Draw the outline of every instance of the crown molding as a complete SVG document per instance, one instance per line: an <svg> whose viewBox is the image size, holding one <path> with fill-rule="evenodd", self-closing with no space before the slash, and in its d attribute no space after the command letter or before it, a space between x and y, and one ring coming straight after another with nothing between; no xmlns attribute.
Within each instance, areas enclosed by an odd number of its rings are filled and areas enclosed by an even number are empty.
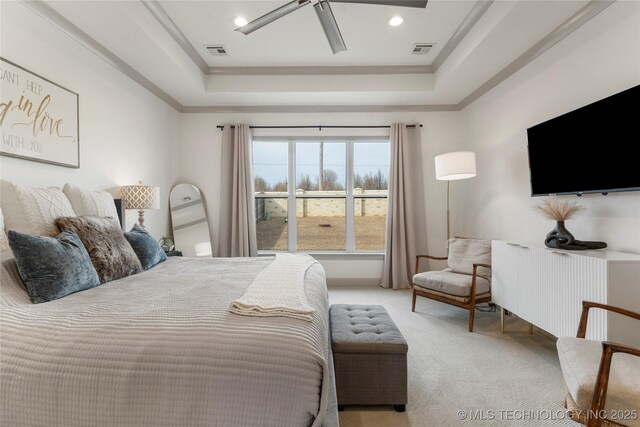
<svg viewBox="0 0 640 427"><path fill-rule="evenodd" d="M452 104L445 104L437 105L432 105L320 105L316 106L310 105L281 105L245 106L187 106L183 107L183 113L338 113L357 112L361 113L386 112L444 112L459 111L458 105Z"/></svg>
<svg viewBox="0 0 640 427"><path fill-rule="evenodd" d="M163 101L181 113L183 107L180 103L140 73L86 33L42 0L22 0L21 3L69 36L113 67L136 82Z"/></svg>
<svg viewBox="0 0 640 427"><path fill-rule="evenodd" d="M212 75L388 75L411 74L432 74L434 69L429 65L400 65L396 66L245 66L209 67L207 74Z"/></svg>
<svg viewBox="0 0 640 427"><path fill-rule="evenodd" d="M184 106L104 46L98 42L42 0L20 0L22 4L76 41L116 69L127 76L179 112L184 113L320 113L343 112L427 112L460 111L534 60L615 2L615 0L593 0L487 81L481 85L457 104L411 105L274 105L252 106ZM388 72L374 73L384 67L319 67L330 69L328 74L362 74L363 69L369 69L370 74L388 74ZM468 29L458 43L488 8L493 0L482 1L484 10L481 14L480 6L476 5L470 14L476 17L471 24L467 23ZM415 66L389 66L397 69L394 74L408 74L402 70L416 75ZM317 69L318 67L222 67L227 69L236 68L269 68ZM154 0L142 2L146 5L150 3L158 3ZM206 75L213 68L206 67ZM358 70L351 73L345 68ZM444 53L446 46L436 59ZM430 72L434 72L433 68L429 66ZM223 72L214 74L227 74Z"/></svg>
<svg viewBox="0 0 640 427"><path fill-rule="evenodd" d="M494 0L481 0L476 3L460 25L443 48L432 62L431 65L434 73L441 66L476 24L479 20L489 8L494 1Z"/></svg>
<svg viewBox="0 0 640 427"><path fill-rule="evenodd" d="M185 53L201 71L204 75L209 72L209 66L206 62L189 41L185 35L175 23L157 0L141 0L142 3L151 14L182 49Z"/></svg>
<svg viewBox="0 0 640 427"><path fill-rule="evenodd" d="M159 23L201 70L203 74L214 75L366 75L385 74L389 75L400 74L432 74L440 67L478 21L495 0L481 0L477 2L440 52L431 65L415 66L411 65L379 66L244 66L210 67L163 8L157 0L140 0Z"/></svg>
<svg viewBox="0 0 640 427"><path fill-rule="evenodd" d="M458 105L463 109L537 58L583 25L615 2L617 0L592 0L572 16L561 24L517 58L487 81L462 100Z"/></svg>

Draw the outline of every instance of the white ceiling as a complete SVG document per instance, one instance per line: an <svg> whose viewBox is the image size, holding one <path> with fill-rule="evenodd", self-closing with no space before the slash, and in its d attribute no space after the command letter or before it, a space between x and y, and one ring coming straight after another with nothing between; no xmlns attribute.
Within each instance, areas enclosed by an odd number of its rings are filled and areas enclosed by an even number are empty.
<svg viewBox="0 0 640 427"><path fill-rule="evenodd" d="M210 66L356 66L379 65L429 65L474 5L476 1L430 1L425 8L411 8L382 5L368 5L348 3L332 3L331 7L349 51L333 55L311 4L304 7L248 35L235 31L234 18L241 15L250 21L284 4L288 1L172 1L161 1L162 6ZM418 42L437 43L428 55L415 55L411 53L413 45ZM225 57L211 56L202 46L223 44L230 53ZM387 24L388 19L395 15L403 15L404 23L396 28Z"/></svg>
<svg viewBox="0 0 640 427"><path fill-rule="evenodd" d="M159 3L201 57L192 58L140 0L125 1L51 1L47 4L184 106L249 106L432 105L456 105L586 5L588 0L540 0L495 0L442 64L430 73L400 74L384 71L359 75L323 75L327 70L314 67L387 66L425 66L431 64L475 5L474 1L430 0L425 10L334 2L332 6L349 50L333 56L311 5L307 6L247 36L234 31L233 17L241 15L250 20L288 1L163 1ZM218 75L207 69L202 59L211 67L270 67L273 71L285 66L304 67L304 72L289 71L280 75ZM20 14L31 13L27 8L1 1L3 19L21 19ZM203 51L202 44L222 43L230 50L227 57L214 57ZM411 55L410 50L414 42L436 42L436 48L427 56ZM385 21L396 12L405 17L405 24L392 29Z"/></svg>

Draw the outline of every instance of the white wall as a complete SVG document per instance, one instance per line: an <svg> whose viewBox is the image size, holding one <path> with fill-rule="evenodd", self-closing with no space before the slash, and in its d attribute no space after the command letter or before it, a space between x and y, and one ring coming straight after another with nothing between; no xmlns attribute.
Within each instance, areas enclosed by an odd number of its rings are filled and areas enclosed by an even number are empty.
<svg viewBox="0 0 640 427"><path fill-rule="evenodd" d="M427 220L426 228L430 253L444 253L446 194L446 183L434 179L433 156L462 148L477 151L478 176L473 179L452 182L452 234L458 235L541 243L554 224L533 211L532 206L539 200L530 197L526 128L640 83L640 2L618 2L461 112L439 113L259 114L182 114L180 135L181 154L177 162L177 182L190 182L200 187L206 197L214 243L217 236L220 183L221 132L214 126L219 124L246 123L257 125L296 125L341 124L357 125L386 124L398 121L423 123L422 140ZM607 196L585 195L579 200L588 209L566 225L580 240L605 240L611 249L640 253L640 193L613 193ZM331 281L346 282L365 279L373 284L381 274L382 264L379 260L321 260Z"/></svg>
<svg viewBox="0 0 640 427"><path fill-rule="evenodd" d="M543 243L545 235L555 226L552 221L543 218L530 208L540 199L530 197L526 128L636 85L640 84L640 2L616 2L606 10L504 82L462 111L469 148L477 152L478 176L473 179L455 182L454 200L455 226L459 233L489 238ZM585 195L578 201L587 208L580 216L567 222L567 228L580 240L605 240L613 250L640 253L640 192L628 192L603 195Z"/></svg>
<svg viewBox="0 0 640 427"><path fill-rule="evenodd" d="M443 152L461 148L463 144L464 129L460 125L458 118L459 113L451 112L441 113L347 113L305 114L183 114L181 118L180 145L180 154L177 167L178 173L176 181L196 184L204 194L211 227L214 246L218 235L220 180L221 139L222 133L215 125L235 123L247 123L253 125L384 125L396 122L422 123L422 154L425 166L424 177L426 192L427 223L424 231L427 235L430 252L437 254L445 254L446 217L445 215L446 183L435 180L433 162L433 157ZM331 281L376 283L382 275L382 260L329 260L323 257L319 260L325 268L328 277Z"/></svg>
<svg viewBox="0 0 640 427"><path fill-rule="evenodd" d="M73 169L5 157L0 157L0 177L27 186L63 186L67 181L89 189L105 189L116 195L121 185L136 183L141 180L148 184L161 187L162 204L160 211L147 211L145 217L147 229L158 238L168 231L168 193L173 182L172 155L178 140L179 114L146 90L107 64L81 45L18 2L1 2L1 33L0 52L3 57L31 71L79 93L80 139L81 169ZM136 211L128 211L127 225L131 226L137 219Z"/></svg>
<svg viewBox="0 0 640 427"><path fill-rule="evenodd" d="M89 188L110 190L116 195L119 186L140 181L161 186L163 203L161 211L147 211L147 226L158 238L169 229L167 195L172 184L178 182L194 183L202 190L210 220L213 242L217 240L221 160L221 133L215 125L241 122L256 125L309 125L326 124L371 125L398 122L423 123L422 144L427 221L424 232L428 235L429 253L444 253L446 183L434 180L433 157L439 153L470 148L477 152L479 174L475 179L452 182L452 232L459 235L541 242L553 224L531 210L536 200L529 197L526 133L527 127L640 83L640 4L636 2L618 2L503 83L461 112L431 113L221 114L179 114L66 35L19 3L2 2L0 54L4 57L80 94L81 169L77 170L4 157L0 157L0 177L29 186L61 185L70 182ZM579 218L568 223L569 229L581 240L606 240L613 249L640 253L640 193L623 193L606 196L588 195L579 200L588 208ZM329 279L344 281L367 279L373 284L381 274L382 264L379 260L323 260ZM128 224L135 222L136 212L128 212Z"/></svg>

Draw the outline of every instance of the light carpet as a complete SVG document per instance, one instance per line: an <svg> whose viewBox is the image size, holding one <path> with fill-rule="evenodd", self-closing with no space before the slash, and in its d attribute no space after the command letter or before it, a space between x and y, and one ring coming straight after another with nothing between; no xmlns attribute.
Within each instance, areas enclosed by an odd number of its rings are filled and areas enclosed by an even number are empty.
<svg viewBox="0 0 640 427"><path fill-rule="evenodd" d="M580 426L568 418L563 407L565 392L554 341L538 333L528 335L528 324L521 320L507 318L505 335L500 333L499 313L476 312L474 333L468 333L468 311L445 304L418 297L415 314L411 312L411 291L396 291L373 287L352 287L334 286L329 288L330 303L379 304L385 307L408 342L408 404L406 413L395 413L392 407L347 407L340 414L340 427L420 426Z"/></svg>

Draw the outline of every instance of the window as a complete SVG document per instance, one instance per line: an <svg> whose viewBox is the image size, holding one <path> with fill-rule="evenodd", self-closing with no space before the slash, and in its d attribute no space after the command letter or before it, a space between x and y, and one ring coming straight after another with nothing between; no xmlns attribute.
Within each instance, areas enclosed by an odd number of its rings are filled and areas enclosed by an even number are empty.
<svg viewBox="0 0 640 427"><path fill-rule="evenodd" d="M254 140L253 148L258 250L263 251L297 251L383 252L385 247L388 179L390 157L388 140L358 139L305 140L301 138L293 141Z"/></svg>

